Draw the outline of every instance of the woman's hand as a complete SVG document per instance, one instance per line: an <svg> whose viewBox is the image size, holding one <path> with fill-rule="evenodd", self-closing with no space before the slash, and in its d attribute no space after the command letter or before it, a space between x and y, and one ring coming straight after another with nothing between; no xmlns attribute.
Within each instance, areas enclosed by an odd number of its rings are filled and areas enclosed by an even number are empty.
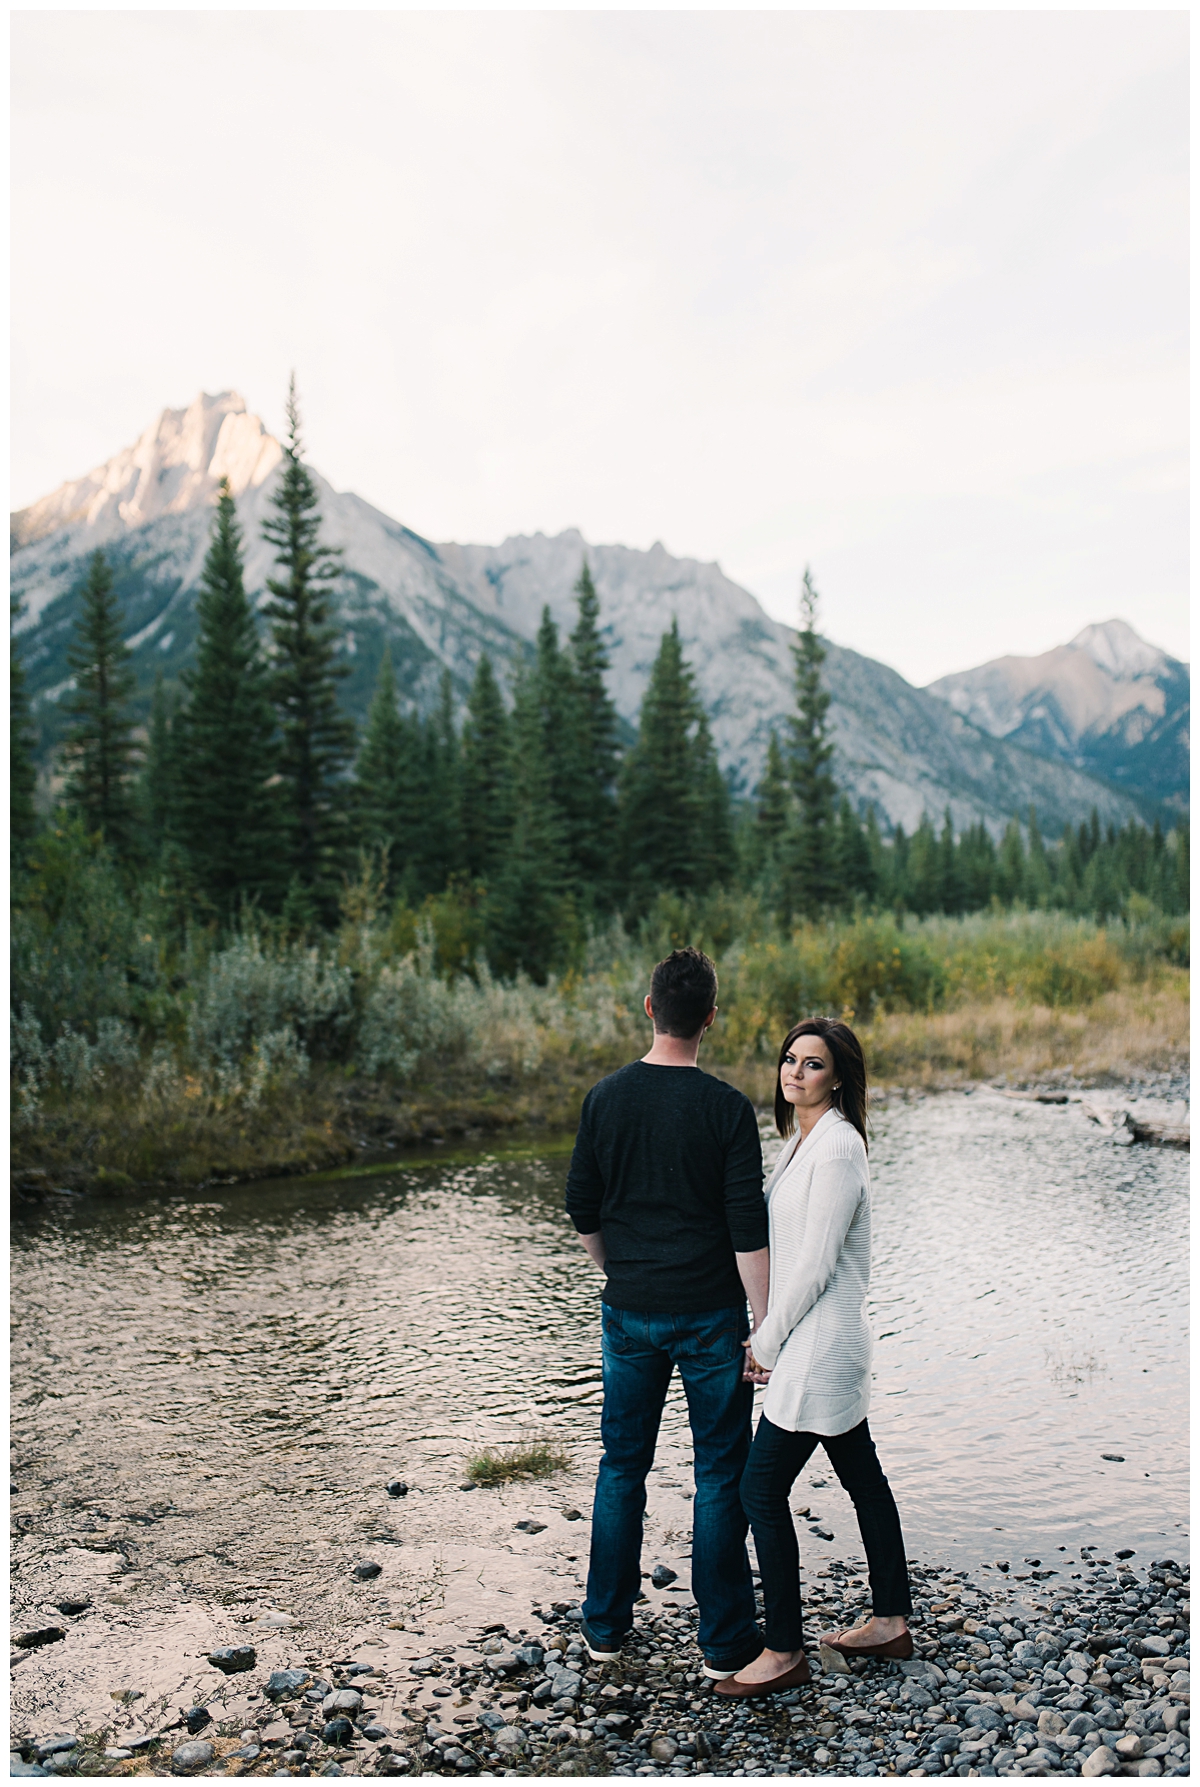
<svg viewBox="0 0 1200 1787"><path fill-rule="evenodd" d="M747 1381L759 1386L763 1386L769 1381L771 1372L756 1360L753 1353L753 1336L743 1343L746 1353L743 1370L743 1381Z"/></svg>

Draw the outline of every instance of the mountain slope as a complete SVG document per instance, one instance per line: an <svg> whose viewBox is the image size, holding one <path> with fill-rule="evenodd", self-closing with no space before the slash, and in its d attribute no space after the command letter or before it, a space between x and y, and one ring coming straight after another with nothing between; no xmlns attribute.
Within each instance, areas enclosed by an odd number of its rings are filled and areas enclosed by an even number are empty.
<svg viewBox="0 0 1200 1787"><path fill-rule="evenodd" d="M1142 639L1126 622L1116 620L1086 627L1067 644L1035 657L1005 657L931 683L928 689L986 732L1100 777L1136 795L1186 811L1189 801L1189 756L1190 668Z"/></svg>
<svg viewBox="0 0 1200 1787"><path fill-rule="evenodd" d="M431 544L351 493L339 493L317 476L327 538L345 549L341 604L349 676L344 697L358 719L364 716L384 644L390 644L402 690L423 709L430 707L444 666L461 701L482 652L510 667L527 655L545 604L567 631L576 619L573 589L585 552L591 562L612 662L611 690L623 718L634 723L660 637L676 615L722 762L744 792L758 779L770 729L782 725L792 705L791 632L768 617L751 595L710 564L617 546L589 546L578 532L513 538L496 547ZM248 588L262 595L272 555L260 536L282 455L278 444L233 392L164 413L134 447L11 518L11 588L22 604L21 647L45 752L63 735L59 700L67 685L66 655L87 555L100 546L111 556L145 709L156 669L176 678L191 656L195 635L194 603L220 475L229 475L246 538ZM1074 769L989 736L945 703L861 654L830 645L827 671L839 782L860 805L875 801L885 824L915 827L924 809L938 815L949 805L957 828L981 818L996 831L1032 801L1050 832L1099 808L1102 819L1121 823L1136 811L1133 801Z"/></svg>

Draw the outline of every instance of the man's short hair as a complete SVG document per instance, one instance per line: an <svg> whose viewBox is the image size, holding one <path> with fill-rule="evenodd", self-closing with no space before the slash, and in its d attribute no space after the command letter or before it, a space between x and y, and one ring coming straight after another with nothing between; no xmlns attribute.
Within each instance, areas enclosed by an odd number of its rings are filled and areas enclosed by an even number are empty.
<svg viewBox="0 0 1200 1787"><path fill-rule="evenodd" d="M687 1039L696 1036L717 1001L718 979L714 963L704 952L691 945L674 951L655 966L651 977L650 996L655 1030L661 1033Z"/></svg>

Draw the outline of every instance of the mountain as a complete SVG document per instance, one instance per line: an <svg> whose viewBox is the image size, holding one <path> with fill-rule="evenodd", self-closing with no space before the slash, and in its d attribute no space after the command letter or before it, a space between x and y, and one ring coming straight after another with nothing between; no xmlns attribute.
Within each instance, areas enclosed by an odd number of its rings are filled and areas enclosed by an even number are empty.
<svg viewBox="0 0 1200 1787"><path fill-rule="evenodd" d="M573 586L586 552L600 596L614 698L624 719L633 725L660 637L676 615L723 765L743 793L755 786L772 726L781 727L792 705L791 633L715 565L673 557L658 543L648 551L587 543L577 531L513 538L496 547L431 543L350 493L340 493L316 475L328 540L345 549L341 596L348 708L363 718L384 644L390 644L402 690L426 711L446 667L461 701L482 653L510 668L527 656L545 603L566 631L576 618ZM103 546L113 565L145 712L156 669L172 681L189 662L195 638L194 602L220 476L229 476L247 541L247 587L261 596L273 559L260 534L282 457L279 445L236 393L199 397L185 410L166 410L133 447L11 517L11 586L23 609L17 626L44 757L64 733L59 701L69 684L66 656L88 554ZM990 735L941 699L859 653L830 644L826 669L836 743L835 775L860 807L875 801L883 823L914 828L923 813L950 809L957 829L980 818L996 831L1033 801L1048 832L1098 809L1103 820L1122 823L1137 811L1135 801L1074 768Z"/></svg>
<svg viewBox="0 0 1200 1787"><path fill-rule="evenodd" d="M1148 801L1186 812L1190 793L1189 755L1190 667L1142 639L1127 622L1116 619L1086 627L1066 644L1035 657L1007 656L933 682L928 689L986 732L1094 775Z"/></svg>

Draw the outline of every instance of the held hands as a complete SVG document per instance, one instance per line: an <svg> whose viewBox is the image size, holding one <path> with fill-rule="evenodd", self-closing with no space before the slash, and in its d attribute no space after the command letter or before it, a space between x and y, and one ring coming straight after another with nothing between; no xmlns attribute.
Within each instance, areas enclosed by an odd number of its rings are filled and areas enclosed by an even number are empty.
<svg viewBox="0 0 1200 1787"><path fill-rule="evenodd" d="M747 1381L759 1387L766 1385L770 1379L771 1373L769 1369L762 1366L755 1358L753 1351L753 1337L743 1343L746 1353L743 1369L743 1381Z"/></svg>

